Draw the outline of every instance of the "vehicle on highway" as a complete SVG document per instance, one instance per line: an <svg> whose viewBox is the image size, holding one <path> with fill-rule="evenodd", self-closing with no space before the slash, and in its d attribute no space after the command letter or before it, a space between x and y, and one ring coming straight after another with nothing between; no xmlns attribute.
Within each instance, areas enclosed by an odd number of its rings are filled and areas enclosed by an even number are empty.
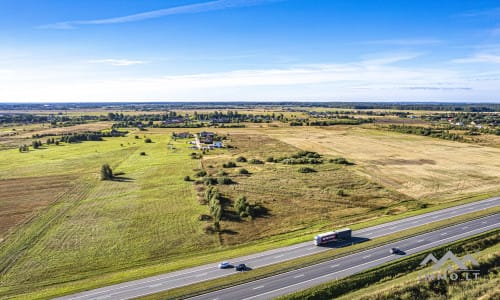
<svg viewBox="0 0 500 300"><path fill-rule="evenodd" d="M346 228L338 230L329 232L317 235L314 238L314 244L318 246L321 245L326 244L333 241L342 240L350 240L351 238L352 230L349 228Z"/></svg>
<svg viewBox="0 0 500 300"><path fill-rule="evenodd" d="M229 262L223 261L225 262L221 262L218 266L219 270L220 269L232 268L233 267Z"/></svg>
<svg viewBox="0 0 500 300"><path fill-rule="evenodd" d="M235 271L245 271L247 270L247 266L244 264L238 264L235 269L237 270Z"/></svg>
<svg viewBox="0 0 500 300"><path fill-rule="evenodd" d="M390 249L390 254L403 254L403 251L396 247L394 247Z"/></svg>

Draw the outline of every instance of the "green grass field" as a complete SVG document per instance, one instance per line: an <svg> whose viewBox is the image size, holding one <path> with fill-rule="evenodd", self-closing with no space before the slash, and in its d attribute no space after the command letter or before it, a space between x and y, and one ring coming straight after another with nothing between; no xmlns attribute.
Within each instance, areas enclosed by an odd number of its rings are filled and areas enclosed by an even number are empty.
<svg viewBox="0 0 500 300"><path fill-rule="evenodd" d="M9 236L6 243L1 244L0 255L4 273L1 278L0 293L10 294L52 284L76 280L103 273L165 261L184 255L188 251L218 247L217 237L204 234L197 216L206 211L196 200L192 183L183 181L184 176L193 172L200 162L189 158L187 146L183 141L173 143L175 149L168 149L169 133L148 135L154 142L147 145L142 139L124 138L112 138L104 142L89 142L60 146L51 146L47 149L35 150L28 153L20 153L16 150L5 151L0 164L0 175L4 178L33 178L55 174L65 174L73 178L73 188L65 192L59 201L46 207L40 215ZM108 162L121 180L101 181L99 177L100 165ZM16 261L5 262L16 255ZM139 155L143 150L147 156ZM36 193L28 196L37 197Z"/></svg>

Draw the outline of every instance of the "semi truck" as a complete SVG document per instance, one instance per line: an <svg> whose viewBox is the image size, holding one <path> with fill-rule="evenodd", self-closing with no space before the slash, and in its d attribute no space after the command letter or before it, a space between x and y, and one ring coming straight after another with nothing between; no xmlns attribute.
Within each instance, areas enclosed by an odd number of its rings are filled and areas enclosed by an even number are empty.
<svg viewBox="0 0 500 300"><path fill-rule="evenodd" d="M333 241L342 240L350 240L351 238L352 230L349 228L339 229L341 230L332 231L316 235L314 238L314 244L318 246L326 244Z"/></svg>

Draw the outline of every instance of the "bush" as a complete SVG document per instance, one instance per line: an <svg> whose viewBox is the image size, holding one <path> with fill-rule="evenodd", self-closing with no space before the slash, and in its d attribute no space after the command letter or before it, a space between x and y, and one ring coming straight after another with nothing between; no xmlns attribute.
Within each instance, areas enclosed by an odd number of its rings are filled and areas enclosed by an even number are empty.
<svg viewBox="0 0 500 300"><path fill-rule="evenodd" d="M239 169L238 173L244 175L249 174L249 171L246 169L242 168L240 169Z"/></svg>
<svg viewBox="0 0 500 300"><path fill-rule="evenodd" d="M140 152L141 157L142 156L145 156L146 154L146 152Z"/></svg>
<svg viewBox="0 0 500 300"><path fill-rule="evenodd" d="M223 164L223 168L235 168L237 166L236 163L229 161L231 162L225 163Z"/></svg>
<svg viewBox="0 0 500 300"><path fill-rule="evenodd" d="M215 178L211 177L204 177L203 179L203 183L208 186L209 185L213 185L217 184L217 180Z"/></svg>
<svg viewBox="0 0 500 300"><path fill-rule="evenodd" d="M199 171L195 174L195 177L203 177L207 175L207 172L203 170Z"/></svg>
<svg viewBox="0 0 500 300"><path fill-rule="evenodd" d="M218 177L217 179L217 183L222 185L226 185L234 183L233 182L229 177L225 177L226 176L222 177Z"/></svg>
<svg viewBox="0 0 500 300"><path fill-rule="evenodd" d="M223 170L221 170L216 174L219 176L225 176L229 174Z"/></svg>
<svg viewBox="0 0 500 300"><path fill-rule="evenodd" d="M252 158L254 159L250 159L248 162L248 163L253 164L264 164L264 162L258 159Z"/></svg>
<svg viewBox="0 0 500 300"><path fill-rule="evenodd" d="M191 181L191 180L190 176L185 176L184 179L184 181Z"/></svg>
<svg viewBox="0 0 500 300"><path fill-rule="evenodd" d="M266 160L266 162L275 162L274 158L271 156L272 157L267 157Z"/></svg>
<svg viewBox="0 0 500 300"><path fill-rule="evenodd" d="M149 138L147 138L143 141L145 141L145 143L152 143L152 140Z"/></svg>
<svg viewBox="0 0 500 300"><path fill-rule="evenodd" d="M330 159L329 162L331 163L347 165L349 165L353 164L346 159L342 157L338 157L340 158Z"/></svg>
<svg viewBox="0 0 500 300"><path fill-rule="evenodd" d="M236 157L236 162L247 162L247 159L245 157L241 156L237 158Z"/></svg>
<svg viewBox="0 0 500 300"><path fill-rule="evenodd" d="M298 172L303 173L310 173L317 172L313 169L308 167L302 167L298 169Z"/></svg>
<svg viewBox="0 0 500 300"><path fill-rule="evenodd" d="M344 190L341 189L337 191L337 195L342 197L347 195L346 194L344 191Z"/></svg>

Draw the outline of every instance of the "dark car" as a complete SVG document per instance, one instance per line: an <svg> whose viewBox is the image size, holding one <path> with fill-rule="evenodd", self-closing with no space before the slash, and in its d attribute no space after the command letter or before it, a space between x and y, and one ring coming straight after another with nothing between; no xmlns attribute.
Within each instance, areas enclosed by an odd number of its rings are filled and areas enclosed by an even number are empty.
<svg viewBox="0 0 500 300"><path fill-rule="evenodd" d="M398 248L394 247L395 248L391 248L390 251L391 254L404 254L404 252Z"/></svg>
<svg viewBox="0 0 500 300"><path fill-rule="evenodd" d="M244 264L240 264L238 265L237 265L235 269L237 270L235 271L245 271L247 270L247 266Z"/></svg>

